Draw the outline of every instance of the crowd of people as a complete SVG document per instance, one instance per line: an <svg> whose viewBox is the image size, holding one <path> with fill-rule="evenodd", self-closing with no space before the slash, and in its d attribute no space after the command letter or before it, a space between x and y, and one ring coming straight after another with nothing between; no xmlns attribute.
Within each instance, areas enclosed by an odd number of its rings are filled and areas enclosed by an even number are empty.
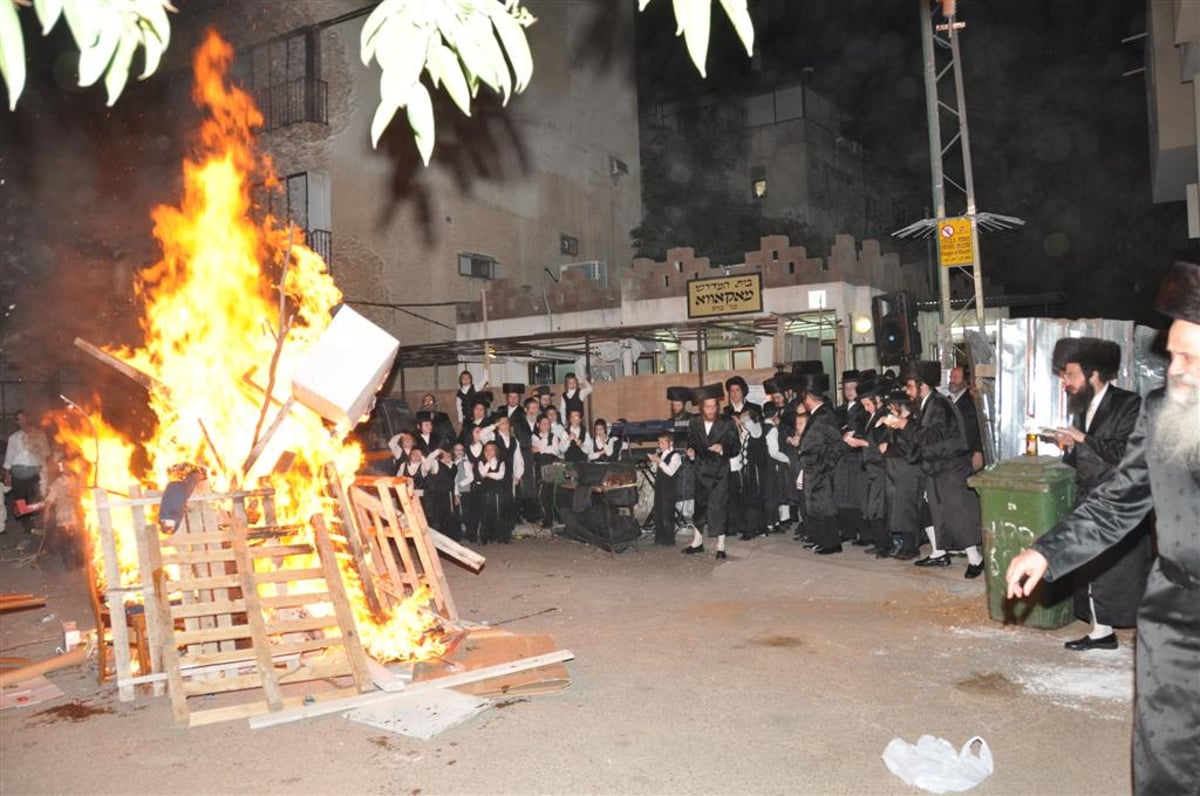
<svg viewBox="0 0 1200 796"><path fill-rule="evenodd" d="M946 395L938 391L942 372L938 362L913 362L900 373L850 370L841 373L841 405L831 399L830 378L819 361L807 361L775 374L762 385L765 403L749 402L750 386L742 376L699 388L671 387L667 389L668 415L657 444L645 461L653 477L654 497L650 520L657 544L673 545L679 533L692 535L684 553L704 553L706 536L712 540L717 558L726 559L726 536L745 538L787 532L822 556L844 552L847 546L860 546L875 557L911 560L923 567L949 566L951 550L966 553L968 578L982 574L978 506L965 479L983 464L977 416L961 369L953 369ZM431 526L454 538L480 543L509 542L519 521L551 527L559 520L555 497L558 465L611 461L633 457L626 441L614 436L604 418L586 419L591 384L568 373L557 396L550 387L505 383L496 409L493 393L463 370L456 399L457 426L429 393L423 398L413 433L399 433L388 442L400 475L411 478L422 499ZM928 541L929 555L919 552Z"/></svg>

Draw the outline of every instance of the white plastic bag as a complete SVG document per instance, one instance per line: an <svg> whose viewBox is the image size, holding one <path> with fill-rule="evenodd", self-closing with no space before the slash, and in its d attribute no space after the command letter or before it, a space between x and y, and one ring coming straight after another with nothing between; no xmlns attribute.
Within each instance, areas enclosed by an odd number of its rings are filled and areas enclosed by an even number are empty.
<svg viewBox="0 0 1200 796"><path fill-rule="evenodd" d="M957 752L947 740L924 734L914 746L899 738L892 739L884 750L882 757L889 770L906 783L933 793L961 792L976 787L994 772L992 755L986 741L978 736L971 738ZM979 745L978 753L973 753L971 748L977 741Z"/></svg>

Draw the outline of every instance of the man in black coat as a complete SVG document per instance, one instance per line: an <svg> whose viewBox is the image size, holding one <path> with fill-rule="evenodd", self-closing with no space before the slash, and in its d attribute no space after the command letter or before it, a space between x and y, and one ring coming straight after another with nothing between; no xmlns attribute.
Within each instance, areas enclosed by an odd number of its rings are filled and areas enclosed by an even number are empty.
<svg viewBox="0 0 1200 796"><path fill-rule="evenodd" d="M868 547L872 542L864 517L864 506L866 498L866 488L861 449L851 441L863 440L868 415L859 397L859 385L863 378L874 380L874 371L847 370L842 372L842 394L845 401L836 411L847 448L843 451L835 477L835 498L838 510L838 520L841 540Z"/></svg>
<svg viewBox="0 0 1200 796"><path fill-rule="evenodd" d="M1196 793L1200 768L1200 590L1200 265L1176 263L1159 293L1156 309L1174 319L1166 339L1170 361L1167 387L1156 389L1146 398L1120 464L1071 515L1012 560L1006 575L1009 599L1029 596L1043 576L1054 581L1098 556L1136 530L1152 509L1156 514L1157 553L1138 612L1136 656L1135 723L1133 746L1133 783L1135 793L1144 795Z"/></svg>
<svg viewBox="0 0 1200 796"><path fill-rule="evenodd" d="M843 551L838 525L838 511L835 496L835 472L843 454L848 449L844 442L836 412L825 400L829 387L829 376L822 373L800 375L796 379L796 388L809 419L800 442L798 457L801 465L805 506L805 527L815 552L822 555L839 553Z"/></svg>
<svg viewBox="0 0 1200 796"><path fill-rule="evenodd" d="M925 493L932 519L932 532L927 528L931 549L929 556L914 563L923 567L950 565L948 550L964 550L968 556L968 566L963 577L976 578L984 572L981 552L982 528L977 495L968 487L966 480L972 470L961 417L950 400L937 391L941 378L940 362L918 361L909 364L901 375L907 393L916 408L914 418L889 417L888 423L913 443L925 480Z"/></svg>
<svg viewBox="0 0 1200 796"><path fill-rule="evenodd" d="M950 370L947 388L948 393L963 419L964 431L968 448L971 458L971 467L973 473L983 469L984 460L981 431L975 401L967 383L965 368L955 367Z"/></svg>
<svg viewBox="0 0 1200 796"><path fill-rule="evenodd" d="M741 415L749 407L757 413L761 415L761 407L756 403L747 401L746 397L749 391L748 383L742 376L736 375L725 380L725 392L728 396L729 401L723 410L723 414L730 417Z"/></svg>
<svg viewBox="0 0 1200 796"><path fill-rule="evenodd" d="M1135 426L1141 407L1141 396L1110 384L1120 370L1121 348L1114 342L1089 337L1061 339L1056 345L1054 360L1066 393L1072 418L1070 427L1056 429L1056 443L1065 451L1063 461L1076 469L1076 505L1081 504L1088 494L1111 476L1126 451L1128 439ZM1137 605L1144 591L1151 561L1148 522L1097 558L1075 576L1081 585L1075 596L1075 614L1093 625L1087 636L1064 644L1068 650L1117 649L1118 642L1112 628L1134 626Z"/></svg>
<svg viewBox="0 0 1200 796"><path fill-rule="evenodd" d="M729 461L740 453L739 433L732 419L718 411L719 400L723 397L723 386L719 383L699 387L694 392L694 400L701 412L688 422L687 457L694 462L695 492L694 520L696 527L692 544L681 551L688 554L703 553L705 540L699 528L706 528L707 536L716 538L718 559L726 559L725 538L728 525L730 473Z"/></svg>

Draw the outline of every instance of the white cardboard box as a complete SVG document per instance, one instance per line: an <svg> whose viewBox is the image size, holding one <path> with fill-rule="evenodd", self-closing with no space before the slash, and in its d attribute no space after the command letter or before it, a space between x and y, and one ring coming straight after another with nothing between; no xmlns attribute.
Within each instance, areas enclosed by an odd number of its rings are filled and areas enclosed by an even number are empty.
<svg viewBox="0 0 1200 796"><path fill-rule="evenodd" d="M324 333L311 347L297 368L292 380L292 395L300 403L335 423L349 427L356 425L370 410L373 398L390 372L399 347L397 339L347 306L342 306Z"/></svg>

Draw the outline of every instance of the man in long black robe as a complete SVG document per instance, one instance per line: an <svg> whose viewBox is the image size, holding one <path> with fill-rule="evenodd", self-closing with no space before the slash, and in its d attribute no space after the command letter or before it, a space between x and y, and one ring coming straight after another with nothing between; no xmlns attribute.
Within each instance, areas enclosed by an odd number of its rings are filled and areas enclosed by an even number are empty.
<svg viewBox="0 0 1200 796"><path fill-rule="evenodd" d="M718 403L724 392L720 383L696 388L695 403L700 407L700 414L689 421L688 431L687 456L695 463L695 523L697 527L691 544L682 551L691 554L704 552L703 536L698 528L705 527L707 536L716 538L718 560L727 558L724 547L727 530L730 496L730 460L740 453L739 433L731 417L718 413Z"/></svg>
<svg viewBox="0 0 1200 796"><path fill-rule="evenodd" d="M1200 265L1177 263L1161 289L1156 305L1159 311L1174 319L1166 343L1171 356L1167 388L1154 391L1145 400L1117 472L1095 489L1074 512L1012 561L1007 571L1008 597L1021 599L1035 589L1042 576L1053 581L1091 560L1135 531L1152 509L1157 513L1157 554L1138 613L1135 726L1133 742L1133 783L1136 794L1195 794L1200 787L1200 535Z"/></svg>

